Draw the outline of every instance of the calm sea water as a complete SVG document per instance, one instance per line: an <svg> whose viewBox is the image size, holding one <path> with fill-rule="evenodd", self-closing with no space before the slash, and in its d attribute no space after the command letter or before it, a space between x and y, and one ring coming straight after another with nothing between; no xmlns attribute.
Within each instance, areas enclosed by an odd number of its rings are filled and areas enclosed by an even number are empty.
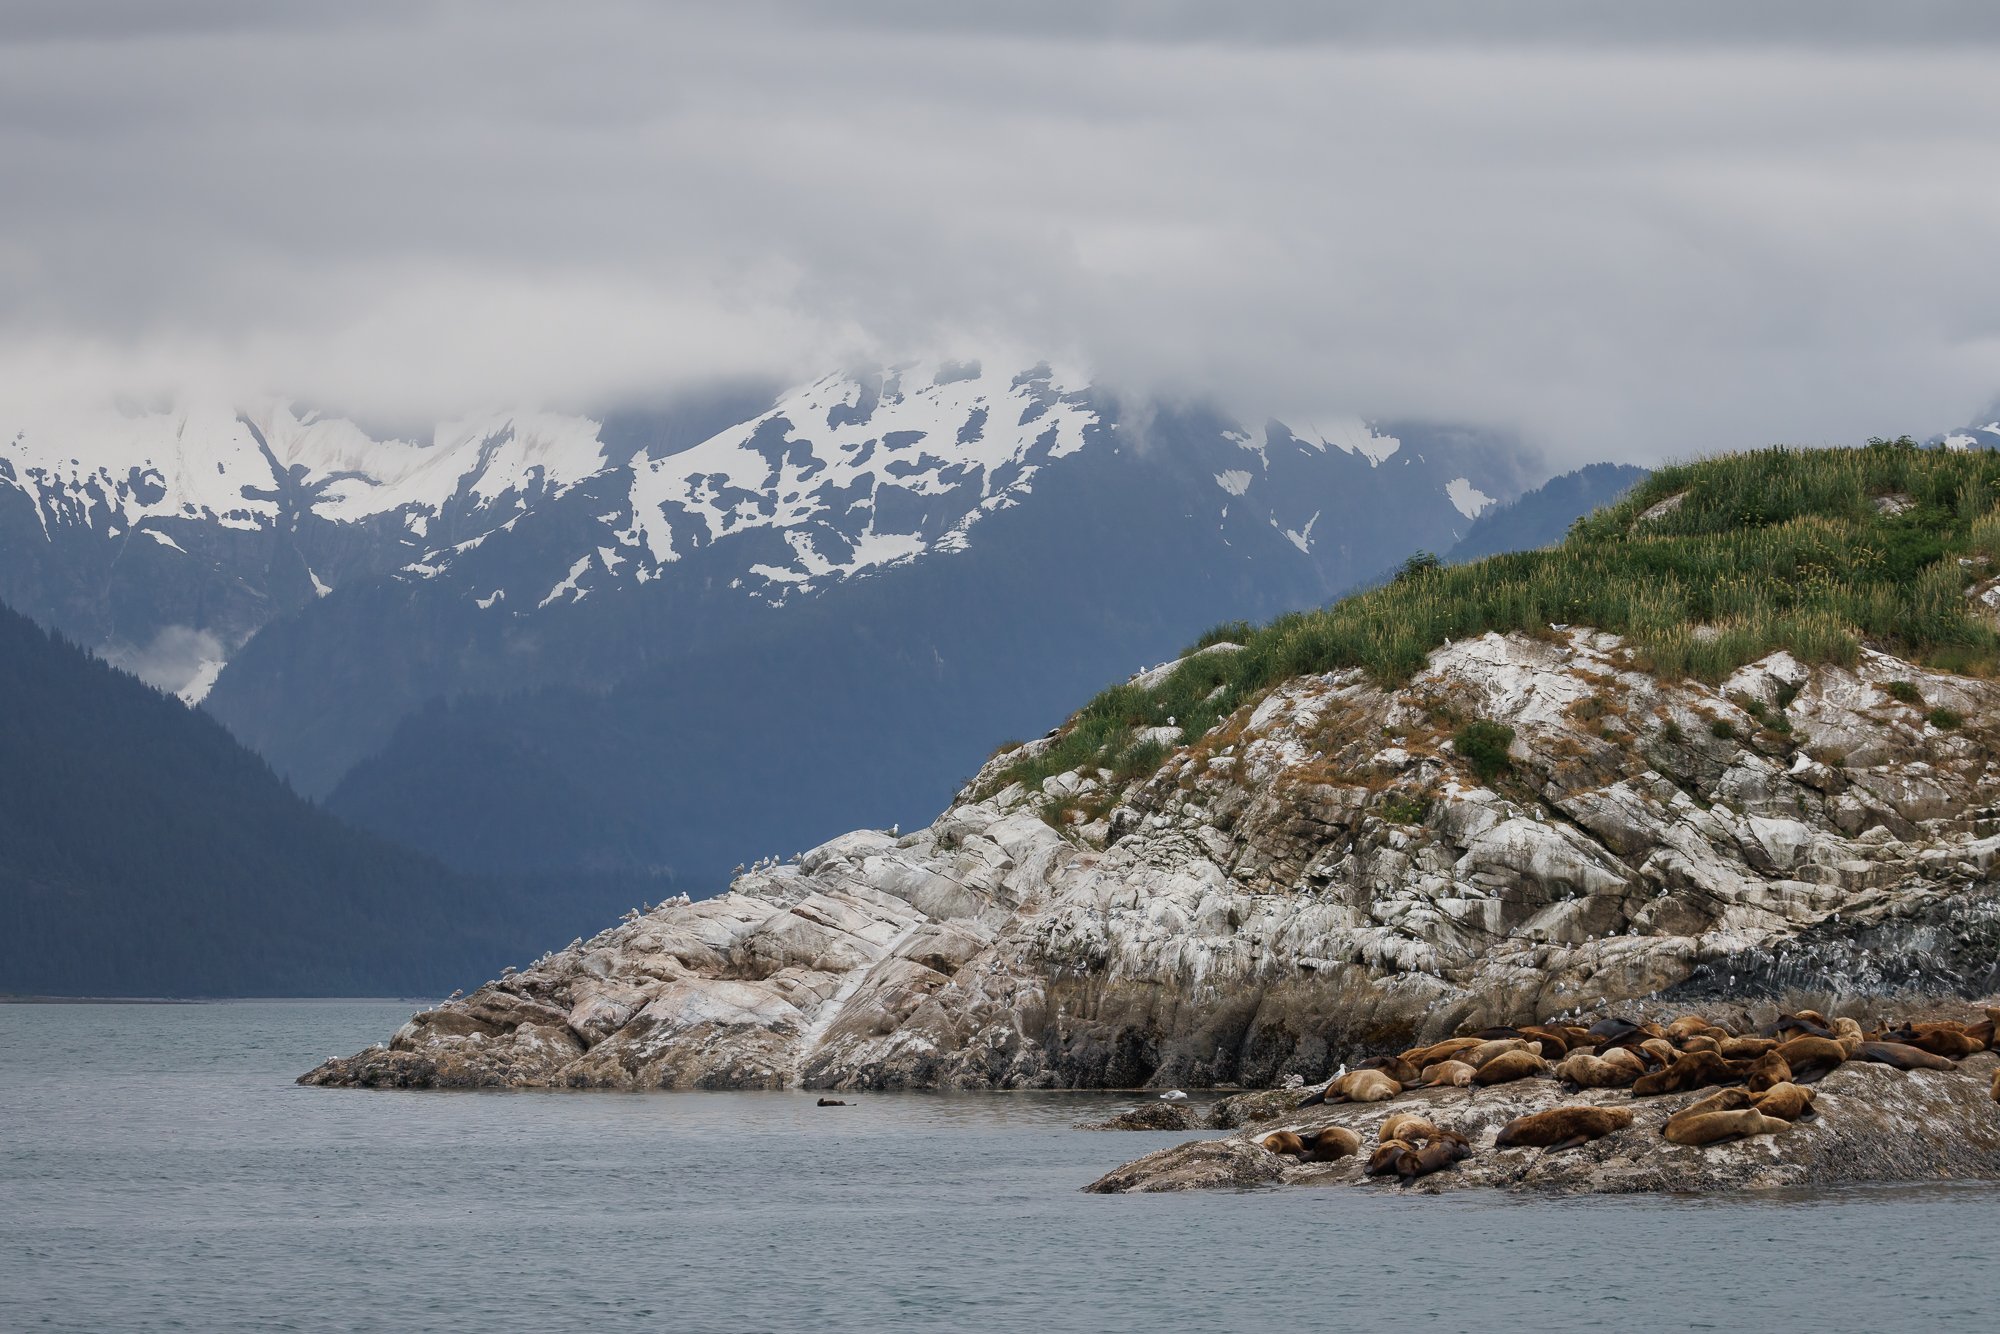
<svg viewBox="0 0 2000 1334"><path fill-rule="evenodd" d="M848 1109L817 1109L811 1096L775 1094L423 1094L296 1089L289 1080L319 1059L386 1036L411 1007L374 1002L157 1006L0 1006L0 1330L1081 1330L1378 1329L1516 1331L1611 1329L1993 1330L2000 1322L2000 1188L1902 1189L1759 1200L1435 1198L1356 1188L1100 1198L1077 1188L1119 1162L1187 1135L1073 1132L1071 1122L1129 1105L1129 1099L1064 1095L863 1095Z"/></svg>

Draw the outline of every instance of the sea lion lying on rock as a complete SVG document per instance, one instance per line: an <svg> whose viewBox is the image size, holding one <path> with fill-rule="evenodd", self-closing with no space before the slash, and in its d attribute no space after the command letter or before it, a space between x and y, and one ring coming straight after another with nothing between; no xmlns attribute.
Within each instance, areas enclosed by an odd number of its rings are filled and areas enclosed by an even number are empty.
<svg viewBox="0 0 2000 1334"><path fill-rule="evenodd" d="M1539 1053L1539 1044L1528 1044L1528 1048L1507 1051L1495 1056L1478 1067L1473 1080L1481 1086L1489 1086L1546 1074L1549 1068Z"/></svg>
<svg viewBox="0 0 2000 1334"><path fill-rule="evenodd" d="M1761 1093L1777 1085L1791 1082L1791 1071L1789 1065L1777 1050L1773 1048L1751 1061L1744 1080L1751 1093Z"/></svg>
<svg viewBox="0 0 2000 1334"><path fill-rule="evenodd" d="M1379 1070L1356 1070L1341 1077L1302 1101L1300 1107L1307 1107L1325 1103L1386 1101L1402 1092L1402 1085Z"/></svg>
<svg viewBox="0 0 2000 1334"><path fill-rule="evenodd" d="M1640 1077L1632 1086L1634 1096L1649 1096L1682 1091L1707 1085L1740 1082L1746 1073L1742 1067L1711 1051L1698 1051L1681 1056L1666 1068Z"/></svg>
<svg viewBox="0 0 2000 1334"><path fill-rule="evenodd" d="M1813 1090L1793 1083L1786 1082L1772 1086L1754 1099L1754 1108L1764 1115L1778 1118L1788 1122L1811 1118L1817 1114L1813 1107L1815 1095Z"/></svg>
<svg viewBox="0 0 2000 1334"><path fill-rule="evenodd" d="M1438 1131L1436 1135L1419 1142L1401 1139L1392 1139L1380 1145L1373 1153L1364 1172L1370 1176L1397 1174L1404 1183L1447 1167L1470 1156L1470 1143L1462 1136L1450 1131Z"/></svg>
<svg viewBox="0 0 2000 1334"><path fill-rule="evenodd" d="M1496 1147L1540 1147L1553 1151L1577 1146L1631 1125L1635 1114L1628 1108L1608 1108L1589 1106L1564 1106L1518 1117L1503 1126L1495 1140Z"/></svg>
<svg viewBox="0 0 2000 1334"><path fill-rule="evenodd" d="M1412 1141L1440 1136L1443 1132L1422 1115L1414 1112L1398 1112L1392 1114L1384 1120L1378 1131L1378 1144L1398 1139Z"/></svg>
<svg viewBox="0 0 2000 1334"><path fill-rule="evenodd" d="M1927 1024L1906 1025L1881 1035L1884 1041L1912 1046L1929 1053L1949 1058L1962 1058L1984 1049L1985 1044L1954 1024Z"/></svg>
<svg viewBox="0 0 2000 1334"><path fill-rule="evenodd" d="M1830 1037L1807 1035L1790 1038L1775 1050L1785 1061L1792 1073L1792 1082L1801 1083L1816 1082L1847 1059L1847 1052L1841 1043Z"/></svg>
<svg viewBox="0 0 2000 1334"><path fill-rule="evenodd" d="M1477 1046L1457 1053L1455 1058L1480 1069L1499 1057L1521 1051L1532 1051L1536 1056L1540 1054L1540 1044L1517 1038L1486 1040Z"/></svg>
<svg viewBox="0 0 2000 1334"><path fill-rule="evenodd" d="M1477 1072L1474 1067L1464 1062L1455 1060L1443 1060L1426 1067L1424 1073L1424 1087L1438 1087L1445 1086L1468 1087L1474 1082Z"/></svg>
<svg viewBox="0 0 2000 1334"><path fill-rule="evenodd" d="M1866 1041L1859 1043L1850 1055L1849 1060L1888 1065L1900 1070L1925 1069L1951 1071L1959 1068L1956 1061L1920 1048L1897 1042L1883 1041Z"/></svg>
<svg viewBox="0 0 2000 1334"><path fill-rule="evenodd" d="M1359 1063L1357 1070L1378 1070L1406 1087L1417 1083L1421 1076L1420 1068L1400 1056L1382 1056L1368 1059Z"/></svg>
<svg viewBox="0 0 2000 1334"><path fill-rule="evenodd" d="M1671 1143L1693 1146L1703 1146L1744 1137L1775 1133L1788 1129L1791 1123L1780 1118L1764 1115L1753 1107L1735 1110L1707 1112L1693 1115L1682 1114L1669 1119L1663 1130L1664 1135Z"/></svg>
<svg viewBox="0 0 2000 1334"><path fill-rule="evenodd" d="M1332 1161L1357 1153L1360 1146L1360 1138L1354 1131L1330 1125L1308 1136L1289 1131L1279 1131L1267 1136L1260 1142L1270 1152L1296 1157L1301 1161Z"/></svg>
<svg viewBox="0 0 2000 1334"><path fill-rule="evenodd" d="M1578 1088L1627 1088L1645 1072L1644 1064L1626 1048L1614 1048L1609 1054L1598 1056L1585 1052L1575 1052L1566 1057L1555 1069L1555 1076Z"/></svg>

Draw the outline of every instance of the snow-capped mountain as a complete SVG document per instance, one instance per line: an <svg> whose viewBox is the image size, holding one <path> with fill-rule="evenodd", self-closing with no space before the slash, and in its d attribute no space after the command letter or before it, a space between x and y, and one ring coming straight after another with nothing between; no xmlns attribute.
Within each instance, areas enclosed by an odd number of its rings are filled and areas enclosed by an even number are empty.
<svg viewBox="0 0 2000 1334"><path fill-rule="evenodd" d="M507 412L454 421L417 438L385 438L343 418L289 409L111 415L83 422L0 423L0 597L210 710L299 787L353 818L468 865L670 865L700 874L817 830L895 818L942 799L996 734L1044 729L1080 694L1171 654L1212 623L1324 602L1420 549L1447 550L1481 512L1539 479L1517 443L1498 436L1418 424L1243 425L1202 406L1132 402L1059 370L937 362L830 376L752 406L712 405L670 423ZM864 781L828 781L860 765Z"/></svg>

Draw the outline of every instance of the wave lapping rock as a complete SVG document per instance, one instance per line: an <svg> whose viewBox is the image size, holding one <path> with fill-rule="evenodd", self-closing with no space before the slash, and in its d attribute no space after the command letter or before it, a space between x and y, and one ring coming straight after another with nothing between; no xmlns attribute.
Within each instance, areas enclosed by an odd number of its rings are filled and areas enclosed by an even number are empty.
<svg viewBox="0 0 2000 1334"><path fill-rule="evenodd" d="M324 1064L302 1082L370 1086L646 1088L974 1088L1274 1085L1291 1073L1316 1081L1352 1053L1685 989L1749 996L1782 986L1858 991L1942 978L1963 995L1994 990L2000 917L1990 877L2000 846L2000 768L1993 761L2000 688L1865 651L1854 668L1807 667L1779 652L1713 686L1657 680L1614 635L1554 627L1546 636L1490 635L1445 646L1402 688L1384 689L1356 670L1293 679L1171 751L1160 770L1121 789L1110 770L1056 774L1031 791L1003 776L1045 741L999 753L941 817L914 835L852 832L785 864L744 874L718 899L660 906L412 1019L385 1046ZM1481 777L1453 739L1474 718L1512 729L1508 757ZM1075 824L1059 813L1079 793L1098 793L1104 818Z"/></svg>

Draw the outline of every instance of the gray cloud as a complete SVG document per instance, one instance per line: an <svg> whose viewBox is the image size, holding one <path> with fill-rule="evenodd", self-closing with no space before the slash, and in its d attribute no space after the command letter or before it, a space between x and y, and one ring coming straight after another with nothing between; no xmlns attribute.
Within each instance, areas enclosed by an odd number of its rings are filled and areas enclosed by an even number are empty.
<svg viewBox="0 0 2000 1334"><path fill-rule="evenodd" d="M805 375L848 359L934 352L1065 359L1130 390L1217 395L1247 414L1457 417L1521 429L1567 457L1655 458L1776 439L1817 441L1956 425L2000 389L2000 277L1989 257L2000 214L2000 10L1990 5L1055 5L601 5L248 6L214 1L193 7L17 5L0 18L0 344L12 393L282 392L389 417L515 401L593 408L719 378Z"/></svg>

